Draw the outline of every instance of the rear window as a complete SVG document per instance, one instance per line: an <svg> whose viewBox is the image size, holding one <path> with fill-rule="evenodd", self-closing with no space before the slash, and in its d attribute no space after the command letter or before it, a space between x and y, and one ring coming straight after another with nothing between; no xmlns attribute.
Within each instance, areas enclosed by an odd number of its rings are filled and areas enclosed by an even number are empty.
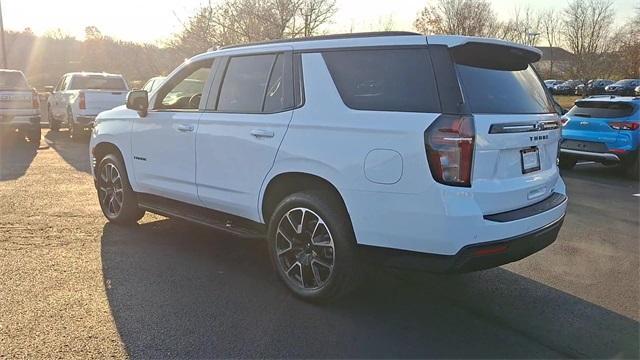
<svg viewBox="0 0 640 360"><path fill-rule="evenodd" d="M322 53L335 84L344 103L350 108L358 110L436 113L440 112L440 105L430 60L426 49L378 49L374 50L359 50L331 51Z"/></svg>
<svg viewBox="0 0 640 360"><path fill-rule="evenodd" d="M630 116L637 110L631 103L625 102L603 101L577 101L574 107L565 115L570 116L592 118L617 118Z"/></svg>
<svg viewBox="0 0 640 360"><path fill-rule="evenodd" d="M538 76L530 65L523 69L514 70L494 69L458 64L456 66L464 94L465 100L469 105L473 113L508 114L526 114L553 113L554 109Z"/></svg>
<svg viewBox="0 0 640 360"><path fill-rule="evenodd" d="M30 89L24 76L21 72L0 72L0 90L23 90Z"/></svg>
<svg viewBox="0 0 640 360"><path fill-rule="evenodd" d="M69 87L69 90L106 90L123 91L127 90L126 84L123 78L118 77L98 76L74 76Z"/></svg>

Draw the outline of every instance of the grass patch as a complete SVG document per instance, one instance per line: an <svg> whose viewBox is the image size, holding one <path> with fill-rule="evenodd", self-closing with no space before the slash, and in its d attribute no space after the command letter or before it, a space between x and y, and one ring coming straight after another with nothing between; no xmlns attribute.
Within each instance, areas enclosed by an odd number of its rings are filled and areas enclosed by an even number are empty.
<svg viewBox="0 0 640 360"><path fill-rule="evenodd" d="M581 96L554 96L555 100L564 108L568 110L572 108L574 106L574 102L582 98Z"/></svg>

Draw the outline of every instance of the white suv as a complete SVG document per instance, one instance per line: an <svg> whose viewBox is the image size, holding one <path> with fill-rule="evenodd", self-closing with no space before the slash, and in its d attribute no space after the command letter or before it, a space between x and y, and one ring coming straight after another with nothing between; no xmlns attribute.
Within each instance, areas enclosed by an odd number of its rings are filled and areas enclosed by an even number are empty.
<svg viewBox="0 0 640 360"><path fill-rule="evenodd" d="M180 65L155 92L135 91L129 93L127 105L99 115L90 141L92 167L102 210L110 222L135 223L146 211L186 219L245 236L266 236L273 263L281 279L296 295L308 300L325 300L342 294L354 286L368 261L440 272L459 272L483 269L519 260L546 247L555 240L565 214L567 198L556 164L561 127L550 96L531 65L541 57L536 49L498 40L453 36L426 36L410 33L381 33L321 37L230 47L197 56Z"/></svg>

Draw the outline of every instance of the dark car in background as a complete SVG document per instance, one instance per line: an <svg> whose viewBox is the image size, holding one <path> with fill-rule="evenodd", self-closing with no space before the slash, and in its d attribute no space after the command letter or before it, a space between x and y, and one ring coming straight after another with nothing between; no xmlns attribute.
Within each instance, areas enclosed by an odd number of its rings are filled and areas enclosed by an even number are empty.
<svg viewBox="0 0 640 360"><path fill-rule="evenodd" d="M616 95L627 96L631 96L635 95L635 88L640 86L640 79L623 79L613 84L609 85L605 88L607 94Z"/></svg>
<svg viewBox="0 0 640 360"><path fill-rule="evenodd" d="M562 80L548 79L549 80L544 80L544 83L547 88L550 92L550 93L554 94L554 87L561 84L565 82L566 81Z"/></svg>
<svg viewBox="0 0 640 360"><path fill-rule="evenodd" d="M579 85L583 84L583 82L579 80L568 80L563 83L555 86L554 89L553 94L556 95L573 95L576 93L576 89Z"/></svg>
<svg viewBox="0 0 640 360"><path fill-rule="evenodd" d="M593 80L589 80L586 85L582 84L576 87L576 95L584 96L601 95L607 94L606 93L605 87L614 83L614 81L605 79L595 79Z"/></svg>

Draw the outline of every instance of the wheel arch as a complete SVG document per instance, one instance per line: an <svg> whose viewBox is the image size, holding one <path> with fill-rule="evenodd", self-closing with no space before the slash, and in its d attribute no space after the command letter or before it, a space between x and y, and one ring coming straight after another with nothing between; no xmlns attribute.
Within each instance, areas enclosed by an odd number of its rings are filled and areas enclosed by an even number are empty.
<svg viewBox="0 0 640 360"><path fill-rule="evenodd" d="M285 172L277 175L270 179L263 193L260 206L260 210L263 221L267 224L276 207L286 196L299 192L307 190L322 190L334 195L336 199L341 203L346 211L347 207L344 198L336 186L328 180L320 176L304 172Z"/></svg>
<svg viewBox="0 0 640 360"><path fill-rule="evenodd" d="M106 142L101 142L94 146L92 150L93 160L93 164L92 162L91 166L95 175L96 168L100 162L106 155L111 154L118 156L123 163L126 170L126 163L122 153L118 146L111 142L105 141Z"/></svg>

